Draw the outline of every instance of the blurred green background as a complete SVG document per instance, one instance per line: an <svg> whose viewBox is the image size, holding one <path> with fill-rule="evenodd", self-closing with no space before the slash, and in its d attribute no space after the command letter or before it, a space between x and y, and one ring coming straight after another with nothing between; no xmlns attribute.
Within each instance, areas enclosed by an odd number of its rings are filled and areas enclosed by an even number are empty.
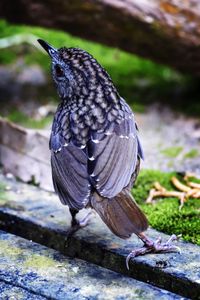
<svg viewBox="0 0 200 300"><path fill-rule="evenodd" d="M1 19L0 24L0 64L6 66L15 66L15 72L20 72L21 68L25 69L35 64L40 67L48 80L49 84L41 88L39 94L39 104L54 103L58 100L50 76L50 62L48 56L33 45L37 44L36 39L39 37L46 40L50 43L57 47L65 46L70 47L79 47L91 53L105 68L111 76L120 93L128 102L132 107L135 112L143 112L148 104L157 102L166 104L176 110L192 115L200 116L199 89L198 80L185 75L180 74L169 68L124 52L118 49L115 49L81 39L60 31L27 26L12 25ZM5 108L2 112L3 115L7 115L10 120L20 123L29 127L42 127L49 122L49 117L41 120L36 120L30 115L27 116L23 109L18 109L18 105L12 105L6 101ZM13 37L12 45L8 47L3 46L1 42L8 38ZM31 98L31 89L27 95ZM4 99L1 97L2 104Z"/></svg>

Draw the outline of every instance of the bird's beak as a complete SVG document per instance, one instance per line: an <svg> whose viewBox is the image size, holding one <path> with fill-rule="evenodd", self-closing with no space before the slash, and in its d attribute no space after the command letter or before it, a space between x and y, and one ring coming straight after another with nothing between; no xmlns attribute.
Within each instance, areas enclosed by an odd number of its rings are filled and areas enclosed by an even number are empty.
<svg viewBox="0 0 200 300"><path fill-rule="evenodd" d="M41 39L39 39L37 40L40 45L44 48L51 58L56 57L54 56L58 53L57 49L54 48L49 44L45 41Z"/></svg>

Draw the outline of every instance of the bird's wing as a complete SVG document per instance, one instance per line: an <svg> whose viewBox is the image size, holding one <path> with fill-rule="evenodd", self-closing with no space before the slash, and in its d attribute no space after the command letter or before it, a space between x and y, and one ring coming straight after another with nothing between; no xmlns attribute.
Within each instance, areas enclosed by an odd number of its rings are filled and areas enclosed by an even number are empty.
<svg viewBox="0 0 200 300"><path fill-rule="evenodd" d="M55 190L59 197L62 203L67 205L71 208L79 210L86 206L90 193L90 187L89 178L87 170L87 157L85 153L79 148L70 142L68 146L63 146L58 151L54 151L54 149L51 149L51 156L52 174L53 182ZM54 144L51 136L51 140L52 148Z"/></svg>
<svg viewBox="0 0 200 300"><path fill-rule="evenodd" d="M108 130L107 135L100 139L98 139L98 135L90 141L88 148L89 160L88 167L89 165L89 173L94 186L101 196L111 198L118 194L122 189L128 185L135 170L138 158L138 156L142 156L141 147L138 139L136 126L132 115L128 115L130 116L118 124L113 122L111 131Z"/></svg>

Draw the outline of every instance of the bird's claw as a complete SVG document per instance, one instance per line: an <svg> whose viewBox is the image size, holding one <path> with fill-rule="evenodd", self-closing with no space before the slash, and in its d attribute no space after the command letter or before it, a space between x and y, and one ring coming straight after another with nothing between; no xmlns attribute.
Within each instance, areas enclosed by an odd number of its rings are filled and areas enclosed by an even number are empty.
<svg viewBox="0 0 200 300"><path fill-rule="evenodd" d="M126 258L126 266L129 271L129 262L131 258L134 258L138 256L144 255L150 253L162 253L177 252L181 253L181 252L180 248L174 245L171 245L172 242L178 240L180 236L177 236L173 234L166 243L161 243L162 241L160 236L155 242L149 241L144 243L144 246L138 249L131 251Z"/></svg>
<svg viewBox="0 0 200 300"><path fill-rule="evenodd" d="M132 251L127 255L126 260L126 266L129 271L129 262L131 258L134 258L138 256L144 255L148 253L152 252L152 249L145 246L144 246L140 248Z"/></svg>

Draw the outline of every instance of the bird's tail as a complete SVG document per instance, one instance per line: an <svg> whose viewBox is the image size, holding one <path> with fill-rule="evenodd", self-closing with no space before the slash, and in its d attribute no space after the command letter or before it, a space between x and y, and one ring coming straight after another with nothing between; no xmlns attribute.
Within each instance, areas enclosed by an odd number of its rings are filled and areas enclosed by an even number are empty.
<svg viewBox="0 0 200 300"><path fill-rule="evenodd" d="M146 230L148 226L148 222L145 216L138 206L129 192L124 190L111 199L105 198L96 193L95 192L91 200L91 205L99 215L104 222L109 228L113 233L121 238L126 239L130 237L132 233L138 234Z"/></svg>

